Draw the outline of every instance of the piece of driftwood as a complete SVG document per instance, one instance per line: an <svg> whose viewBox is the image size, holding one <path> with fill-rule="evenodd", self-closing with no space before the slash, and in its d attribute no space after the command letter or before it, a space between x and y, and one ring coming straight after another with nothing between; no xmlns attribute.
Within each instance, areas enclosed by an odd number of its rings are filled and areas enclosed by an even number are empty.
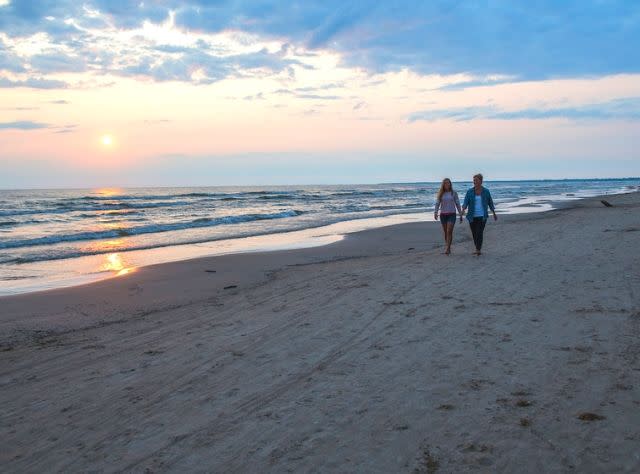
<svg viewBox="0 0 640 474"><path fill-rule="evenodd" d="M607 201L605 200L601 200L600 202L606 207L613 207L613 205Z"/></svg>

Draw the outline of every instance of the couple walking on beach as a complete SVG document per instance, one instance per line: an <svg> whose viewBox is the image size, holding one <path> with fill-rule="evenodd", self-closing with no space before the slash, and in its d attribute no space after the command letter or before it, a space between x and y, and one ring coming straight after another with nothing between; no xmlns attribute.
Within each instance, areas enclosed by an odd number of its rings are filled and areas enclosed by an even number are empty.
<svg viewBox="0 0 640 474"><path fill-rule="evenodd" d="M446 247L445 254L449 255L451 251L451 245L453 237L453 231L456 221L456 210L462 223L464 213L468 210L467 217L471 230L475 247L474 255L480 256L483 242L483 234L488 216L488 210L492 210L493 218L497 220L494 204L489 190L482 185L483 179L482 174L475 174L473 178L473 187L467 190L462 207L460 205L458 194L454 191L451 180L447 178L443 179L441 186L437 194L435 206L434 219L438 221L438 215L440 211L440 219L443 229Z"/></svg>

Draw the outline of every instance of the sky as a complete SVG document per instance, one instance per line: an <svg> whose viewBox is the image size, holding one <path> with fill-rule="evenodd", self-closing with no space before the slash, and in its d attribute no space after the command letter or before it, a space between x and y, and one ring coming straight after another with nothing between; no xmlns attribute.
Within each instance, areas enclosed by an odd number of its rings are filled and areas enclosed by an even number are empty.
<svg viewBox="0 0 640 474"><path fill-rule="evenodd" d="M0 188L61 187L321 184L438 181L445 176L467 180L481 171L488 180L640 176L640 3L636 0L538 0L414 1L134 0L0 0Z"/></svg>

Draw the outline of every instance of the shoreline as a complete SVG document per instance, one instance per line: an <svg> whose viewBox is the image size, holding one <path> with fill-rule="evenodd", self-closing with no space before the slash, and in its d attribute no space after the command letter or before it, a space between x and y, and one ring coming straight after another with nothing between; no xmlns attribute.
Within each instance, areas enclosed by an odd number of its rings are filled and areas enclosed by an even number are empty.
<svg viewBox="0 0 640 474"><path fill-rule="evenodd" d="M409 222L420 222L431 223L431 212L393 214L383 217L355 219L293 231L260 234L246 237L223 239L113 252L108 252L65 259L25 263L31 273L42 274L66 264L65 273L50 275L42 280L22 276L8 277L6 281L14 281L13 286L0 287L0 299L6 297L85 285L119 277L147 266L224 255L289 250L318 247L337 242L350 235ZM577 197L567 196L537 203L523 203L507 209L507 213L498 215L503 217L536 214L564 208L584 199L594 199L619 194L605 194L597 196Z"/></svg>
<svg viewBox="0 0 640 474"><path fill-rule="evenodd" d="M437 465L444 472L632 472L640 467L636 446L640 438L640 314L639 193L606 196L614 207L604 207L596 197L577 201L563 209L488 222L483 257L472 257L468 225L458 226L452 256L441 255L441 229L421 223L374 229L326 246L299 250L227 255L149 266L127 276L77 287L4 297L0 326L0 402L4 407L0 427L5 445L0 460L8 471L192 471L202 469L231 472L425 472Z"/></svg>

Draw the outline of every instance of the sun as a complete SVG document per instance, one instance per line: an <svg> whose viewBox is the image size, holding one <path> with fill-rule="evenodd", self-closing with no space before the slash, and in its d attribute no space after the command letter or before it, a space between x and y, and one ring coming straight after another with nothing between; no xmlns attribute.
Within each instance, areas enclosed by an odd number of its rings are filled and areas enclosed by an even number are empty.
<svg viewBox="0 0 640 474"><path fill-rule="evenodd" d="M104 135L101 137L101 141L102 145L107 146L107 147L112 145L113 144L113 140L112 136L107 134L108 135Z"/></svg>

